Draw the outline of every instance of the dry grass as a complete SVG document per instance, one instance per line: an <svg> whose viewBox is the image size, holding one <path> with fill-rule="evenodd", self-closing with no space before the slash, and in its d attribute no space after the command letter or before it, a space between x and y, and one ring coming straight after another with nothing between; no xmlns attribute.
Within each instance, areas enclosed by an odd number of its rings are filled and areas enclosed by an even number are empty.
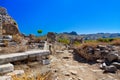
<svg viewBox="0 0 120 80"><path fill-rule="evenodd" d="M92 61L98 58L98 57L95 56L97 55L90 54L86 51L89 51L87 50L89 47L93 49L94 49L99 45L107 45L109 43L105 43L101 42L103 43L95 41L93 42L94 41L90 42L87 42L82 44L78 47L75 49L76 53L77 53L82 57L89 61L91 60Z"/></svg>
<svg viewBox="0 0 120 80"><path fill-rule="evenodd" d="M114 40L109 44L116 45L118 45L116 46L120 45L120 38L118 38Z"/></svg>
<svg viewBox="0 0 120 80"><path fill-rule="evenodd" d="M21 43L22 39L23 38L19 35L13 35L13 39L12 40L18 43Z"/></svg>
<svg viewBox="0 0 120 80"><path fill-rule="evenodd" d="M9 46L7 47L1 47L0 54L6 54L4 53L8 54L12 53L23 52L27 51L28 47L26 46Z"/></svg>
<svg viewBox="0 0 120 80"><path fill-rule="evenodd" d="M13 80L52 80L50 79L51 75L51 72L49 72L45 74L44 75L39 73L36 75L36 77L32 75L31 77L30 74L24 74L24 75L19 77L15 75L13 76L12 77Z"/></svg>
<svg viewBox="0 0 120 80"><path fill-rule="evenodd" d="M28 50L28 46L19 46L19 48L17 52L24 52Z"/></svg>
<svg viewBox="0 0 120 80"><path fill-rule="evenodd" d="M3 42L6 48L7 46L8 48L8 43L10 43L6 40L3 41Z"/></svg>

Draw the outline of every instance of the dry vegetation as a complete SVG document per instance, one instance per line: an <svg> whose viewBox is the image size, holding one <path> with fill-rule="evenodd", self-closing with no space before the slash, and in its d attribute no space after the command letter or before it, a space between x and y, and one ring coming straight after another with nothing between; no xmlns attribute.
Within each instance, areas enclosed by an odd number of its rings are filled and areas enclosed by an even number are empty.
<svg viewBox="0 0 120 80"><path fill-rule="evenodd" d="M76 52L77 53L78 53L87 60L94 60L98 58L96 54L92 55L87 53L89 52L87 52L88 50L86 49L91 48L95 49L98 45L111 45L120 46L120 38L116 38L118 39L111 39L113 40L109 39L105 39L101 40L103 39L97 41L97 40L86 41L85 43L78 45L80 46L77 45L75 50Z"/></svg>
<svg viewBox="0 0 120 80"><path fill-rule="evenodd" d="M81 48L82 46L82 48L90 46L91 47L96 47L98 45L118 45L116 46L120 45L120 38L111 39L107 38L108 39L104 39L92 40L88 40L84 42L86 43L80 44L76 44L78 45L76 46Z"/></svg>
<svg viewBox="0 0 120 80"><path fill-rule="evenodd" d="M45 74L40 75L42 74L39 73L35 76L32 75L31 77L31 74L25 74L19 77L15 75L11 77L14 79L12 80L51 80L51 73L49 72Z"/></svg>
<svg viewBox="0 0 120 80"><path fill-rule="evenodd" d="M12 40L18 43L21 43L22 39L23 38L19 35L13 35L13 39Z"/></svg>
<svg viewBox="0 0 120 80"><path fill-rule="evenodd" d="M16 45L18 46L10 46L1 48L0 53L1 54L16 53L17 52L23 52L27 51L28 47L26 46L20 46Z"/></svg>

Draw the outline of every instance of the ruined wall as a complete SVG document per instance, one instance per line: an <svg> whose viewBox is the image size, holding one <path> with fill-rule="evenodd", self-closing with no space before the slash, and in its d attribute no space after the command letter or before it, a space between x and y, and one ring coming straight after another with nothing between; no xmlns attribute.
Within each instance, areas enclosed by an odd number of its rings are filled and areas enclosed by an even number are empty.
<svg viewBox="0 0 120 80"><path fill-rule="evenodd" d="M1 20L0 20L2 24L1 24L2 26L1 30L2 28L2 34L5 35L11 35L20 34L18 27L18 26L15 20L10 16L9 15L7 12L6 8L0 7L0 14Z"/></svg>

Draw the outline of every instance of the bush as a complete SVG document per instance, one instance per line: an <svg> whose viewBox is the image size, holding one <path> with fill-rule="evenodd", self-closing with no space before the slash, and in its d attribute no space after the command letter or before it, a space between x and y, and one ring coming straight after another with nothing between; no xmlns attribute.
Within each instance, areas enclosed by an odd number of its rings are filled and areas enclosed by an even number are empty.
<svg viewBox="0 0 120 80"><path fill-rule="evenodd" d="M70 40L68 39L63 38L59 38L58 41L59 42L65 44L69 44L70 42Z"/></svg>
<svg viewBox="0 0 120 80"><path fill-rule="evenodd" d="M80 42L76 41L72 44L75 46L80 46Z"/></svg>
<svg viewBox="0 0 120 80"><path fill-rule="evenodd" d="M115 39L111 38L100 38L96 40L99 42L111 42Z"/></svg>

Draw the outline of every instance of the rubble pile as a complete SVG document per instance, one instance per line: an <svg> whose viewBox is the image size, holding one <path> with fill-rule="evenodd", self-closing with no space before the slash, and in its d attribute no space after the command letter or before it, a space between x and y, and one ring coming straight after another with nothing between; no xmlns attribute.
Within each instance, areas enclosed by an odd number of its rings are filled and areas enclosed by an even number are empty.
<svg viewBox="0 0 120 80"><path fill-rule="evenodd" d="M106 71L104 72L116 72L118 68L119 70L120 68L120 46L108 45L98 45L95 47L89 46L82 48L78 48L74 49L74 52L79 54L80 56L84 58L88 61L95 61L101 63L100 68L104 70Z"/></svg>

